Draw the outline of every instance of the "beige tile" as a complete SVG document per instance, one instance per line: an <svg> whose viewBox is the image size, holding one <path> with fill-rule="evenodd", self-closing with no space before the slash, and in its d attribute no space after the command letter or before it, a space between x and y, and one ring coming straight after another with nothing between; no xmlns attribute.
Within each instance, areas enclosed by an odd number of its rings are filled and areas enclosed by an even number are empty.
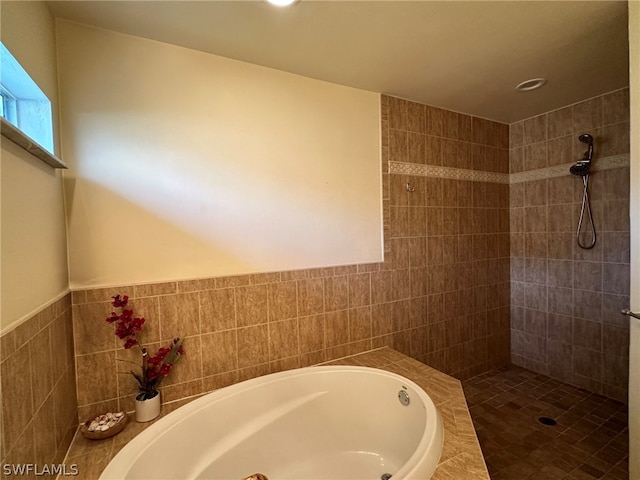
<svg viewBox="0 0 640 480"><path fill-rule="evenodd" d="M377 304L389 301L393 299L393 287L394 271L386 271L376 272L371 275L371 304Z"/></svg>
<svg viewBox="0 0 640 480"><path fill-rule="evenodd" d="M199 315L199 295L195 292L163 296L158 299L159 306L160 338L164 340L170 340L176 337L186 337L200 334Z"/></svg>
<svg viewBox="0 0 640 480"><path fill-rule="evenodd" d="M287 281L268 285L268 303L269 321L271 322L293 318L297 316L297 290L295 281Z"/></svg>
<svg viewBox="0 0 640 480"><path fill-rule="evenodd" d="M425 180L425 194L426 206L431 207L441 207L443 204L442 178L426 177Z"/></svg>
<svg viewBox="0 0 640 480"><path fill-rule="evenodd" d="M10 449L5 458L3 458L3 465L24 464L34 464L36 460L34 437L34 426L32 421L26 429L14 438L11 439L11 443L14 448ZM16 476L16 478L26 478L34 479L39 478L34 475L28 476ZM5 476L3 471L3 479L6 478L10 479L14 476Z"/></svg>
<svg viewBox="0 0 640 480"><path fill-rule="evenodd" d="M108 351L99 353L76 356L77 372L77 378L82 379L78 383L78 404L83 405L99 402L117 397L117 388L116 375L117 370L114 351Z"/></svg>
<svg viewBox="0 0 640 480"><path fill-rule="evenodd" d="M0 364L2 395L2 415L4 424L5 446L7 452L14 447L30 421L34 412L32 382L32 377L30 365L29 346L25 345Z"/></svg>
<svg viewBox="0 0 640 480"><path fill-rule="evenodd" d="M489 479L489 476L482 455L465 452L440 464L432 477L433 480L444 480L479 479Z"/></svg>
<svg viewBox="0 0 640 480"><path fill-rule="evenodd" d="M433 135L441 137L443 133L443 116L444 110L434 107L430 106L426 106L426 134Z"/></svg>
<svg viewBox="0 0 640 480"><path fill-rule="evenodd" d="M15 344L16 348L20 348L28 342L35 336L39 329L39 324L38 319L36 314L21 323L13 330L14 332Z"/></svg>
<svg viewBox="0 0 640 480"><path fill-rule="evenodd" d="M298 297L298 315L302 317L303 316L313 315L324 312L324 279L321 277L298 281Z"/></svg>
<svg viewBox="0 0 640 480"><path fill-rule="evenodd" d="M362 306L369 305L371 301L370 279L371 277L369 273L351 275L348 277L349 281L349 307L353 308Z"/></svg>
<svg viewBox="0 0 640 480"><path fill-rule="evenodd" d="M325 315L326 329L326 344L327 348L335 347L339 345L343 345L349 343L349 314L348 310L340 310L326 313Z"/></svg>
<svg viewBox="0 0 640 480"><path fill-rule="evenodd" d="M320 364L326 361L326 350L317 351L306 353L302 353L299 357L299 367L304 367L316 365Z"/></svg>
<svg viewBox="0 0 640 480"><path fill-rule="evenodd" d="M77 425L78 415L78 405L76 391L76 379L72 369L68 369L58 382L54 385L53 396L56 420L56 436L58 444L63 441L67 433L67 427Z"/></svg>
<svg viewBox="0 0 640 480"><path fill-rule="evenodd" d="M443 235L444 225L444 213L442 207L428 207L426 210L426 232L427 236L432 236ZM448 219L452 217L447 216Z"/></svg>
<svg viewBox="0 0 640 480"><path fill-rule="evenodd" d="M406 130L408 125L407 115L408 103L406 100L391 96L387 96L388 104L389 124L390 128L396 128Z"/></svg>
<svg viewBox="0 0 640 480"><path fill-rule="evenodd" d="M410 163L421 164L425 164L427 145L427 138L425 135L417 133L409 132L407 135L407 156L406 161Z"/></svg>
<svg viewBox="0 0 640 480"><path fill-rule="evenodd" d="M73 478L80 480L92 480L98 478L111 459L110 452L110 448L108 454L105 447L104 451L91 450L91 453L74 457L73 462L77 467L78 475Z"/></svg>
<svg viewBox="0 0 640 480"><path fill-rule="evenodd" d="M601 141L601 148L600 155L605 156L628 154L630 150L630 125L628 121L605 126L601 129L601 134L596 141Z"/></svg>
<svg viewBox="0 0 640 480"><path fill-rule="evenodd" d="M408 154L408 142L407 133L405 130L391 129L389 131L389 161L402 162L406 162Z"/></svg>
<svg viewBox="0 0 640 480"><path fill-rule="evenodd" d="M372 330L371 308L368 306L355 308L349 310L349 336L350 342L355 342L371 338Z"/></svg>
<svg viewBox="0 0 640 480"><path fill-rule="evenodd" d="M349 277L345 275L340 276L330 277L324 279L325 303L325 309L327 312L347 309L349 305Z"/></svg>
<svg viewBox="0 0 640 480"><path fill-rule="evenodd" d="M472 127L473 143L481 145L485 145L488 144L487 127L489 121L485 119L477 117L472 117Z"/></svg>
<svg viewBox="0 0 640 480"><path fill-rule="evenodd" d="M216 278L209 278L207 279L201 279L181 281L177 282L177 290L179 293L183 293L212 290L216 288L215 282Z"/></svg>
<svg viewBox="0 0 640 480"><path fill-rule="evenodd" d="M3 334L0 338L0 362L3 361L16 351L16 345L15 328Z"/></svg>
<svg viewBox="0 0 640 480"><path fill-rule="evenodd" d="M445 138L456 139L458 138L459 125L458 124L458 113L446 110L443 110L443 135Z"/></svg>
<svg viewBox="0 0 640 480"><path fill-rule="evenodd" d="M607 94L602 97L603 118L603 124L607 125L616 123L629 121L629 88L624 88Z"/></svg>
<svg viewBox="0 0 640 480"><path fill-rule="evenodd" d="M443 164L442 141L440 137L431 135L427 135L425 138L424 155L425 155L423 163L430 165L434 165L439 166Z"/></svg>
<svg viewBox="0 0 640 480"><path fill-rule="evenodd" d="M199 292L200 312L200 329L202 333L207 333L235 328L236 327L235 306L235 291L232 287L223 289Z"/></svg>
<svg viewBox="0 0 640 480"><path fill-rule="evenodd" d="M251 285L274 283L278 283L282 281L282 272L269 272L271 273L251 274Z"/></svg>
<svg viewBox="0 0 640 480"><path fill-rule="evenodd" d="M377 262L373 262L375 263L370 263L358 264L357 267L357 273L371 273L379 271L382 264Z"/></svg>
<svg viewBox="0 0 640 480"><path fill-rule="evenodd" d="M509 148L514 149L512 148L523 147L524 130L523 128L524 122L517 122L509 126Z"/></svg>
<svg viewBox="0 0 640 480"><path fill-rule="evenodd" d="M207 377L237 370L238 366L238 350L236 338L236 330L228 330L224 331L201 335L202 375Z"/></svg>
<svg viewBox="0 0 640 480"><path fill-rule="evenodd" d="M238 382L238 370L232 371L210 376L205 376L202 381L203 383L203 391L208 392L234 384Z"/></svg>
<svg viewBox="0 0 640 480"><path fill-rule="evenodd" d="M251 379L270 374L270 367L269 363L264 363L262 364L256 365L241 369L238 372L238 381L240 382Z"/></svg>
<svg viewBox="0 0 640 480"><path fill-rule="evenodd" d="M126 296L130 298L134 297L134 286L120 286L118 287L99 288L86 290L86 301L89 303L112 302L112 297L117 295Z"/></svg>
<svg viewBox="0 0 640 480"><path fill-rule="evenodd" d="M63 299L61 299L54 303L55 304L50 305L42 310L36 315L38 324L37 330L39 331L46 327L58 316L63 312L64 308L62 304Z"/></svg>
<svg viewBox="0 0 640 480"><path fill-rule="evenodd" d="M71 292L72 305L73 304L79 304L86 303L87 299L86 291L84 290L76 290Z"/></svg>
<svg viewBox="0 0 640 480"><path fill-rule="evenodd" d="M553 139L573 134L573 130L572 107L569 106L547 113L547 135L548 139Z"/></svg>
<svg viewBox="0 0 640 480"><path fill-rule="evenodd" d="M523 144L526 145L546 140L547 120L546 115L541 115L524 120L523 125Z"/></svg>
<svg viewBox="0 0 640 480"><path fill-rule="evenodd" d="M256 286L241 287L236 289L236 317L238 327L242 327L260 324L267 322L267 285L258 285Z"/></svg>
<svg viewBox="0 0 640 480"><path fill-rule="evenodd" d="M193 381L199 379L203 376L202 368L202 359L201 336L184 337L183 346L185 353L173 367L168 377L165 378L162 383L164 385L172 385L178 383L184 383Z"/></svg>
<svg viewBox="0 0 640 480"><path fill-rule="evenodd" d="M269 373L275 373L300 368L300 357L296 355L295 357L291 357L280 359L275 360L269 362Z"/></svg>
<svg viewBox="0 0 640 480"><path fill-rule="evenodd" d="M162 402L169 402L182 399L186 397L196 396L203 393L202 378L197 378L197 379L185 382L173 384L163 384L162 389Z"/></svg>
<svg viewBox="0 0 640 480"><path fill-rule="evenodd" d="M238 275L240 276L220 277L216 278L215 281L216 288L226 288L246 286L251 284L251 275Z"/></svg>
<svg viewBox="0 0 640 480"><path fill-rule="evenodd" d="M49 328L43 330L38 334L28 343L31 369L32 388L34 403L34 409L38 410L42 404L47 398L53 387L53 383L51 345Z"/></svg>
<svg viewBox="0 0 640 480"><path fill-rule="evenodd" d="M77 354L95 353L113 349L117 346L121 345L120 340L114 335L116 323L107 323L106 318L110 317L111 312L115 310L110 303L103 302L101 303L93 303L73 306L73 329L75 349ZM59 329L54 335L56 343L62 340L61 333ZM116 313L120 313L119 308Z"/></svg>
<svg viewBox="0 0 640 480"><path fill-rule="evenodd" d="M622 264L606 263L602 265L602 277L603 291L619 295L629 295L630 287L630 268L628 264Z"/></svg>
<svg viewBox="0 0 640 480"><path fill-rule="evenodd" d="M238 353L238 368L243 369L250 367L254 367L261 364L267 364L268 370L269 350L269 334L267 325L259 325L245 328L239 328L237 331Z"/></svg>
<svg viewBox="0 0 640 480"><path fill-rule="evenodd" d="M303 354L311 352L320 351L325 349L325 316L322 314L306 317L302 317L298 320L299 324L299 331L300 353Z"/></svg>
<svg viewBox="0 0 640 480"><path fill-rule="evenodd" d="M164 283L159 283L139 285L134 285L134 297L139 298L162 295L168 295L177 293L177 282L168 282Z"/></svg>
<svg viewBox="0 0 640 480"><path fill-rule="evenodd" d="M547 141L543 141L537 143L529 144L524 147L523 170L526 171L545 168L548 164L547 159Z"/></svg>
<svg viewBox="0 0 640 480"><path fill-rule="evenodd" d="M145 322L142 331L139 335L139 338L142 343L147 343L158 342L161 338L161 323L159 309L159 298L155 297L149 298L137 298L129 301L128 308L134 309L134 317L140 317L145 318ZM118 339L115 339L119 348L123 343ZM111 324L112 328L116 325Z"/></svg>
<svg viewBox="0 0 640 480"><path fill-rule="evenodd" d="M426 132L426 106L422 104L414 102L407 102L407 130L411 132L424 133Z"/></svg>
<svg viewBox="0 0 640 480"><path fill-rule="evenodd" d="M596 128L600 128L602 119L602 97L597 97L576 104L572 106L573 112L573 133L578 134L585 133Z"/></svg>
<svg viewBox="0 0 640 480"><path fill-rule="evenodd" d="M51 425L52 421L56 423L53 396L49 396L45 397L44 401L34 417L34 424L36 427L34 438L35 442L35 458L37 463L42 465L51 463L55 457L57 448L56 433L56 428L42 428L45 426Z"/></svg>
<svg viewBox="0 0 640 480"><path fill-rule="evenodd" d="M458 136L459 140L462 140L468 142L472 142L472 117L468 115L462 114L458 114Z"/></svg>
<svg viewBox="0 0 640 480"><path fill-rule="evenodd" d="M292 319L269 323L269 361L284 359L283 358L298 356L299 352L298 319Z"/></svg>
<svg viewBox="0 0 640 480"><path fill-rule="evenodd" d="M309 270L309 277L310 279L319 278L331 277L335 275L335 268L333 267L324 267L326 268L321 268L313 269Z"/></svg>

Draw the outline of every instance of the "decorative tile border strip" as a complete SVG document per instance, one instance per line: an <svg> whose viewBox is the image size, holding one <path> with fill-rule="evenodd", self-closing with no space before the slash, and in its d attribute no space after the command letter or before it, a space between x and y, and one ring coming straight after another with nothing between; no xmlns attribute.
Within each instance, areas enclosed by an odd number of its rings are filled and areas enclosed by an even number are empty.
<svg viewBox="0 0 640 480"><path fill-rule="evenodd" d="M488 182L509 184L509 174L461 169L449 167L390 161L389 164L389 174L398 174L435 177L441 178Z"/></svg>
<svg viewBox="0 0 640 480"><path fill-rule="evenodd" d="M564 164L550 167L511 174L509 184L525 182L544 179L561 177L569 174L569 169L575 162ZM625 167L630 165L630 157L628 153L622 155L618 155L600 158L595 158L592 163L591 171L594 172L611 169Z"/></svg>
<svg viewBox="0 0 640 480"><path fill-rule="evenodd" d="M569 175L568 170L574 163L565 164L517 173L509 174L453 168L447 167L401 162L389 161L389 174L395 174L421 176L496 183L511 184L550 178L554 178ZM597 158L593 161L592 168L594 172L630 166L630 154L623 154L601 158Z"/></svg>

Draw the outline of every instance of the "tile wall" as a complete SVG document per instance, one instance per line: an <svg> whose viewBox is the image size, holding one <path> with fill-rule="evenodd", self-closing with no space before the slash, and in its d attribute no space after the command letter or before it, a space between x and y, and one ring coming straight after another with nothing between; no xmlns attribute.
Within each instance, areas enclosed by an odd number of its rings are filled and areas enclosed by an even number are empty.
<svg viewBox="0 0 640 480"><path fill-rule="evenodd" d="M385 261L380 263L153 284L75 291L72 296L80 420L102 411L133 408L134 381L126 374L117 374L130 366L120 360L138 360L120 347L112 327L104 321L111 311L110 297L119 293L129 295L135 312L147 318L143 339L154 347L166 344L175 336L185 337L186 354L163 385L163 401L180 399L271 372L323 362L387 345L444 371L463 378L509 362L509 280L508 161L508 126L389 97L382 96L382 155ZM407 192L404 184L411 183L414 192Z"/></svg>
<svg viewBox="0 0 640 480"><path fill-rule="evenodd" d="M629 93L626 88L510 125L510 161L512 180L510 196L511 214L511 286L512 360L515 364L626 402L628 375L628 353L629 337L628 320L618 312L629 305ZM584 156L586 145L578 141L578 134L589 132L595 139L594 171L589 180L589 192L597 235L596 247L588 251L577 246L575 236L581 205L583 185L581 178L569 174L568 166Z"/></svg>
<svg viewBox="0 0 640 480"><path fill-rule="evenodd" d="M67 295L1 336L0 361L1 394L0 405L2 439L0 464L38 464L41 469L46 465L61 463L72 440L77 424L77 409L72 327L71 294ZM38 478L48 478L44 475Z"/></svg>

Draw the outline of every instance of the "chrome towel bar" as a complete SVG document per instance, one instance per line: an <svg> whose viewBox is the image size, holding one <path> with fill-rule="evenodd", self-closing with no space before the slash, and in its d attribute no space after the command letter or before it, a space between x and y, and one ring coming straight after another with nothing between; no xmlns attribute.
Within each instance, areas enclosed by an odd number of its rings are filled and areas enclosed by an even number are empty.
<svg viewBox="0 0 640 480"><path fill-rule="evenodd" d="M640 319L640 313L635 313L633 312L629 309L622 309L621 312L622 314L638 319Z"/></svg>

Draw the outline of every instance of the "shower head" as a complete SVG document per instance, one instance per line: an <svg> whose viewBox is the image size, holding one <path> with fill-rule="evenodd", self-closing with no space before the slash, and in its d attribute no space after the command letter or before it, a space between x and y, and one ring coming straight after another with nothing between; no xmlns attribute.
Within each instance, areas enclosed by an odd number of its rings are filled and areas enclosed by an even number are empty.
<svg viewBox="0 0 640 480"><path fill-rule="evenodd" d="M579 141L588 145L588 150L583 154L583 159L579 161L574 165L570 167L570 173L574 175L584 177L589 175L589 171L591 162L593 158L593 136L587 133L582 133L578 138Z"/></svg>
<svg viewBox="0 0 640 480"><path fill-rule="evenodd" d="M590 134L586 133L585 134L581 134L578 138L580 142L590 145L594 144L593 143L593 138Z"/></svg>
<svg viewBox="0 0 640 480"><path fill-rule="evenodd" d="M589 168L590 162L584 161L580 161L570 167L570 173L577 176L581 176L583 177L589 174Z"/></svg>
<svg viewBox="0 0 640 480"><path fill-rule="evenodd" d="M593 155L593 138L589 133L585 133L578 136L579 141L588 145L588 148L583 157L582 161L591 162Z"/></svg>

